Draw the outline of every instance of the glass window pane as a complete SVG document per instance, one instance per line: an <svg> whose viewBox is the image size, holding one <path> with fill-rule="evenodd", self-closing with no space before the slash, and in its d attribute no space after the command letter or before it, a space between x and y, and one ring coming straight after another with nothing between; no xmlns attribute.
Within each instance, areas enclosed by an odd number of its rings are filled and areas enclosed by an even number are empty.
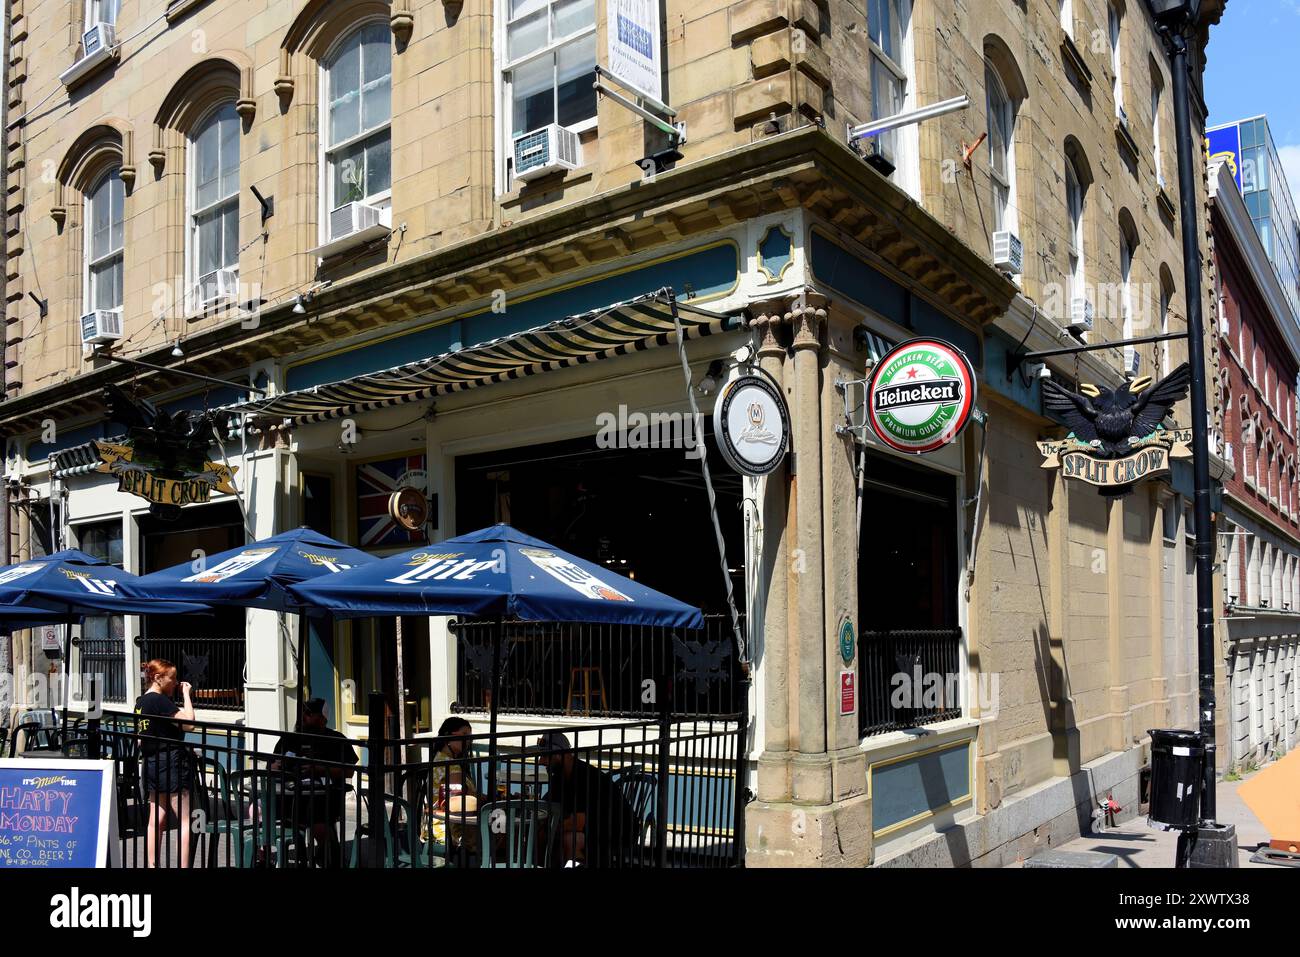
<svg viewBox="0 0 1300 957"><path fill-rule="evenodd" d="M328 69L329 83L329 143L336 143L360 133L360 35L353 35L338 52Z"/></svg>
<svg viewBox="0 0 1300 957"><path fill-rule="evenodd" d="M220 154L219 149L219 124L215 116L201 128L195 144L196 155L195 162L195 208L204 208L219 199Z"/></svg>
<svg viewBox="0 0 1300 957"><path fill-rule="evenodd" d="M219 268L221 264L221 250L222 228L220 212L216 211L204 214L196 220L196 268L200 279Z"/></svg>
<svg viewBox="0 0 1300 957"><path fill-rule="evenodd" d="M362 92L362 129L367 130L375 128L389 122L391 115L391 94L390 77L386 75L365 85Z"/></svg>
<svg viewBox="0 0 1300 957"><path fill-rule="evenodd" d="M336 208L350 202L364 199L365 169L364 143L357 143L335 154L331 159L332 201L332 207Z"/></svg>
<svg viewBox="0 0 1300 957"><path fill-rule="evenodd" d="M365 158L366 186L366 196L373 196L388 190L391 184L390 134L386 132L366 141Z"/></svg>
<svg viewBox="0 0 1300 957"><path fill-rule="evenodd" d="M111 212L109 195L111 182L106 178L92 193L90 198L91 240L91 259L97 259L107 254L111 248L109 243L110 221Z"/></svg>
<svg viewBox="0 0 1300 957"><path fill-rule="evenodd" d="M110 225L109 240L110 248L114 250L122 250L124 243L124 185L115 170L109 181L110 193Z"/></svg>
<svg viewBox="0 0 1300 957"><path fill-rule="evenodd" d="M365 84L391 75L391 33L388 25L375 23L368 26L362 30L361 42L362 46L362 70L361 79Z"/></svg>
<svg viewBox="0 0 1300 957"><path fill-rule="evenodd" d="M595 116L597 111L597 99L594 87L596 59L596 34L591 35L562 47L557 52L558 67L557 110L557 122L563 126L570 126Z"/></svg>
<svg viewBox="0 0 1300 957"><path fill-rule="evenodd" d="M239 189L239 141L240 129L239 118L234 109L233 104L229 104L220 111L220 157L220 167L221 171L220 194L223 198L237 193Z"/></svg>
<svg viewBox="0 0 1300 957"><path fill-rule="evenodd" d="M119 256L91 269L92 308L109 310L121 307L122 269L122 260Z"/></svg>
<svg viewBox="0 0 1300 957"><path fill-rule="evenodd" d="M512 99L513 135L517 136L540 128L554 121L554 61L551 55L547 55L513 70L511 75Z"/></svg>
<svg viewBox="0 0 1300 957"><path fill-rule="evenodd" d="M223 225L223 243L220 264L222 268L229 268L238 266L238 228L239 220L237 200L223 208L221 216Z"/></svg>
<svg viewBox="0 0 1300 957"><path fill-rule="evenodd" d="M547 5L547 0L511 0L509 18L513 21L539 10L543 10Z"/></svg>
<svg viewBox="0 0 1300 957"><path fill-rule="evenodd" d="M542 11L525 20L512 24L508 28L507 59L514 61L546 46L547 42L547 25L546 12Z"/></svg>
<svg viewBox="0 0 1300 957"><path fill-rule="evenodd" d="M901 55L902 22L899 15L898 0L870 0L868 11L868 24L869 36L891 60L899 64Z"/></svg>
<svg viewBox="0 0 1300 957"><path fill-rule="evenodd" d="M595 24L595 0L561 0L553 6L552 38L553 42Z"/></svg>

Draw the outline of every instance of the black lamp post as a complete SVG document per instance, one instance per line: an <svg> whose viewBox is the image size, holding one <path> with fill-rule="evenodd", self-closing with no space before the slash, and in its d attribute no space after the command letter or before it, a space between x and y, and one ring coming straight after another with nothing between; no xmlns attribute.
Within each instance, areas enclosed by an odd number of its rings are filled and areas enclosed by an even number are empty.
<svg viewBox="0 0 1300 957"><path fill-rule="evenodd" d="M1235 827L1216 823L1215 662L1213 595L1213 540L1211 524L1208 430L1201 282L1201 261L1198 237L1194 157L1196 145L1190 125L1190 107L1187 35L1197 20L1199 0L1147 0L1170 57L1175 120L1191 384L1190 393L1193 439L1195 554L1199 696L1199 730L1204 752L1204 769L1199 828L1180 833L1177 865L1196 867L1237 867Z"/></svg>

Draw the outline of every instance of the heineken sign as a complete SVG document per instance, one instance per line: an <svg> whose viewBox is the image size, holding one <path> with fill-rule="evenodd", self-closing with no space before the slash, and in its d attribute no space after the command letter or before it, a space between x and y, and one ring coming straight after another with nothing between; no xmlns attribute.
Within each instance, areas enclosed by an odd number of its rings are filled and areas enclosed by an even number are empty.
<svg viewBox="0 0 1300 957"><path fill-rule="evenodd" d="M943 340L922 338L900 344L877 363L869 379L867 394L867 422L879 440L896 451L919 454L935 451L953 441L971 418L975 405L977 386L974 370L964 353Z"/></svg>

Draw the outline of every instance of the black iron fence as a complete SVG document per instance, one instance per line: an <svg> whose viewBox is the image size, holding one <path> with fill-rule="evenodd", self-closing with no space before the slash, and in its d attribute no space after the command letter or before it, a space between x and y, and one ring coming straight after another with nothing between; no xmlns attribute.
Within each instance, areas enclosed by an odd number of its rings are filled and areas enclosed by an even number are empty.
<svg viewBox="0 0 1300 957"><path fill-rule="evenodd" d="M126 672L126 647L124 638L82 638L72 639L79 652L79 668L85 688L79 690L83 700L96 698L103 703L127 703L128 687ZM89 686L90 680L94 682L93 688Z"/></svg>
<svg viewBox="0 0 1300 957"><path fill-rule="evenodd" d="M112 757L116 767L120 865L127 867L301 868L582 867L737 867L743 859L743 727L740 715L696 718L662 715L656 719L498 735L498 758L491 762L485 733L449 739L387 737L381 701L372 700L370 734L364 741L314 733L292 734L211 722L188 723L182 741L158 736L160 719L107 711L100 719L71 718L68 732L34 740L34 747L56 749L72 757Z"/></svg>
<svg viewBox="0 0 1300 957"><path fill-rule="evenodd" d="M141 640L141 662L160 657L171 662L177 666L177 681L189 681L193 687L193 704L199 709L243 711L246 654L245 638L242 634L236 637L208 638L151 638Z"/></svg>
<svg viewBox="0 0 1300 957"><path fill-rule="evenodd" d="M961 629L865 631L860 634L859 660L860 664L860 735L865 736L929 724L960 717L962 713L961 694L962 671L960 665Z"/></svg>
<svg viewBox="0 0 1300 957"><path fill-rule="evenodd" d="M673 675L675 712L684 715L724 715L739 712L739 676L730 616L708 615L701 630L590 624L513 622L503 625L500 713L602 717L649 717L657 714L657 701L664 690L654 687L658 675ZM491 698L493 622L461 621L450 625L457 642L456 697L453 709L459 712L487 712Z"/></svg>

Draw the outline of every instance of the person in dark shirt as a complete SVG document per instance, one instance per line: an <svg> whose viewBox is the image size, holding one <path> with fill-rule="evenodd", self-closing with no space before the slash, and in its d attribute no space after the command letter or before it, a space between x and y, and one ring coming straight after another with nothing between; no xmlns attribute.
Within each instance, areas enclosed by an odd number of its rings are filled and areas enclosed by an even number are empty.
<svg viewBox="0 0 1300 957"><path fill-rule="evenodd" d="M296 789L298 793L287 802L286 813L294 827L309 830L318 847L325 847L331 859L337 859L339 844L334 825L342 819L349 767L358 763L357 751L348 737L329 727L323 698L314 698L303 704L303 720L294 731L282 735L273 752L281 757L269 765L274 772L281 770L297 779Z"/></svg>
<svg viewBox="0 0 1300 957"><path fill-rule="evenodd" d="M144 666L148 688L136 701L134 712L140 716L138 725L143 772L142 776L150 807L146 845L148 867L156 866L157 847L168 812L174 814L180 829L180 867L187 868L190 863L190 793L193 781L194 753L183 744L188 721L195 719L190 682L179 683L183 704L179 707L171 698L178 684L176 667L169 661L154 658Z"/></svg>
<svg viewBox="0 0 1300 957"><path fill-rule="evenodd" d="M547 766L549 788L543 799L559 807L559 850L566 864L570 862L598 867L614 865L634 844L635 815L616 782L607 774L575 755L566 736L558 732L548 732L539 739L536 749Z"/></svg>

